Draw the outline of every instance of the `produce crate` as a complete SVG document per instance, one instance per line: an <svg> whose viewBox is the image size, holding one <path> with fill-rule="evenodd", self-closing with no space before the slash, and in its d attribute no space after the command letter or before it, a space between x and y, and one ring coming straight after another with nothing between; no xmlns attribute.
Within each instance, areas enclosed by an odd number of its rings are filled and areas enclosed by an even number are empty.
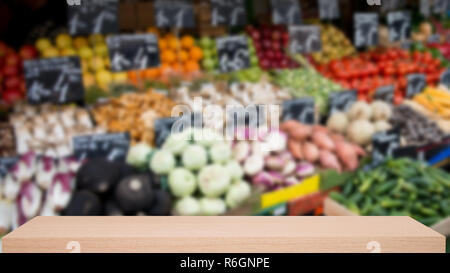
<svg viewBox="0 0 450 273"><path fill-rule="evenodd" d="M329 197L325 199L324 204L324 214L327 216L357 216L357 215L342 205L338 203ZM445 236L450 236L450 217L449 217L437 223L430 227L434 230Z"/></svg>

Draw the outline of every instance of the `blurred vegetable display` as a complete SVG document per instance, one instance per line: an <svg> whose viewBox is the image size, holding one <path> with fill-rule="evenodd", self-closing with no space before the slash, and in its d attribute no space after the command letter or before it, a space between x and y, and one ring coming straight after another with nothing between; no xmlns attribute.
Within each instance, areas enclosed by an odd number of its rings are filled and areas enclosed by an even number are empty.
<svg viewBox="0 0 450 273"><path fill-rule="evenodd" d="M401 49L391 48L389 49L378 49L362 53L357 57L334 60L327 64L317 66L318 71L327 77L332 79L343 86L345 88L358 90L360 99L365 100L369 100L377 88L384 86L391 85L395 86L395 104L401 103L406 93L407 81L407 75L415 73L420 73L425 74L427 83L433 85L437 84L441 75L445 70L440 60L433 57L430 52L423 52L415 51L412 53Z"/></svg>
<svg viewBox="0 0 450 273"><path fill-rule="evenodd" d="M344 33L337 28L331 24L321 24L321 33L322 49L320 52L314 53L312 55L314 61L320 64L324 64L334 60L355 55L356 54L356 50L349 39L345 35Z"/></svg>
<svg viewBox="0 0 450 273"><path fill-rule="evenodd" d="M327 122L327 128L336 133L343 134L346 138L355 143L364 147L371 146L372 138L375 133L387 131L392 128L390 121L392 114L392 110L390 105L381 101L375 101L369 104L363 101L359 101L354 103L347 113L337 112L331 115Z"/></svg>
<svg viewBox="0 0 450 273"><path fill-rule="evenodd" d="M345 206L354 213L359 215L378 216L410 216L425 224L430 226L447 217L450 216L450 175L442 170L429 167L420 162L405 158L401 159L388 159L374 169L370 171L361 170L356 173L354 178L350 180L342 186L342 192L329 194L333 199Z"/></svg>
<svg viewBox="0 0 450 273"><path fill-rule="evenodd" d="M281 129L288 135L288 148L291 153L296 159L305 161L311 164L317 164L318 167L324 169L331 169L338 172L347 171L353 171L357 169L359 165L359 161L360 157L365 156L365 151L359 146L350 142L346 141L343 135L335 133L320 125L311 126L300 123L296 121L286 121L281 125Z"/></svg>
<svg viewBox="0 0 450 273"><path fill-rule="evenodd" d="M209 129L188 129L180 133L175 133L170 135L160 150L156 151L150 159L150 168L155 174L166 177L170 191L177 199L174 209L177 215L222 215L229 209L233 209L247 199L251 193L250 185L244 179L244 171L231 151L231 143L215 132Z"/></svg>
<svg viewBox="0 0 450 273"><path fill-rule="evenodd" d="M122 95L117 98L111 98L105 103L101 103L93 108L92 113L96 122L100 127L109 132L129 132L132 140L132 144L143 142L153 146L154 136L153 126L156 119L170 116L172 109L175 105L173 101L166 97L166 96L155 91L149 90L150 91L139 93L127 93Z"/></svg>
<svg viewBox="0 0 450 273"><path fill-rule="evenodd" d="M2 179L0 185L0 233L9 231L16 228L37 215L46 216L52 216L59 215L63 209L67 206L72 195L72 191L75 186L75 173L82 163L70 157L58 159L44 156L37 156L34 152L29 152L19 158L17 162Z"/></svg>

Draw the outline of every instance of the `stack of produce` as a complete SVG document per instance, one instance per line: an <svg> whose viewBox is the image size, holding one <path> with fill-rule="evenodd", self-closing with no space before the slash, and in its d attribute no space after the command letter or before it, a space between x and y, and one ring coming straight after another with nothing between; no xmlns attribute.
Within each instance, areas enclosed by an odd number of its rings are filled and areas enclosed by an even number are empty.
<svg viewBox="0 0 450 273"><path fill-rule="evenodd" d="M238 161L235 160L231 151L231 143L223 139L223 137L208 129L188 129L183 132L170 135L160 150L156 151L153 155L150 162L150 168L155 174L168 177L168 185L172 194L178 199L175 205L175 215L220 215L225 213L228 209L232 209L238 206L250 196L251 190L250 184L243 180L244 172Z"/></svg>
<svg viewBox="0 0 450 273"><path fill-rule="evenodd" d="M305 179L315 174L315 167L310 163L304 161L300 158L294 156L288 149L288 140L286 134L278 130L266 130L262 128L258 130L248 129L238 133L233 145L233 154L235 158L243 167L243 173L254 186L265 191L273 191L278 189L295 185L301 183Z"/></svg>
<svg viewBox="0 0 450 273"><path fill-rule="evenodd" d="M0 157L11 157L16 155L16 151L15 138L14 134L13 129L10 124L6 123L0 123Z"/></svg>
<svg viewBox="0 0 450 273"><path fill-rule="evenodd" d="M331 92L342 90L343 88L339 85L324 77L319 73L313 69L296 69L292 70L284 70L277 72L274 81L278 85L289 90L289 91L293 97L299 97L312 96L315 100L316 105L321 113L326 113L328 106L328 100Z"/></svg>
<svg viewBox="0 0 450 273"><path fill-rule="evenodd" d="M179 87L172 95L176 102L187 105L194 111L201 110L196 108L193 100L198 97L202 97L203 104L198 106L203 108L209 105L217 105L224 108L228 105L238 106L259 105L267 105L280 104L291 97L286 90L277 87L267 82L250 83L246 82L240 83L234 83L230 85L224 82L217 82L213 84L205 84L197 91L191 92L188 87Z"/></svg>
<svg viewBox="0 0 450 273"><path fill-rule="evenodd" d="M289 34L285 27L281 26L272 26L264 25L257 28L253 26L248 26L246 29L247 35L249 35L253 41L253 46L250 47L250 52L256 52L259 61L259 65L263 70L280 69L297 68L299 65L286 54L286 49L289 42ZM256 63L256 61L252 61L252 63Z"/></svg>
<svg viewBox="0 0 450 273"><path fill-rule="evenodd" d="M23 99L26 95L26 87L23 72L23 61L33 59L37 57L37 50L33 46L27 45L22 46L18 53L13 49L9 47L4 43L0 41L0 102L4 103L7 106L11 106L18 100Z"/></svg>
<svg viewBox="0 0 450 273"><path fill-rule="evenodd" d="M432 225L449 216L450 216L450 175L442 170L426 166L424 163L405 158L400 159L389 159L370 171L362 170L358 171L353 179L347 181L342 187L342 193L332 193L330 196L336 201L347 207L351 211L356 214L366 216L410 216L426 225Z"/></svg>
<svg viewBox="0 0 450 273"><path fill-rule="evenodd" d="M81 36L73 38L67 34L59 34L53 44L48 38L41 38L36 41L36 47L39 51L42 58L49 58L65 56L79 56L81 59L81 64L83 75L83 79L85 87L98 86L106 91L111 83L127 83L127 74L122 72L114 73L110 72L110 65L108 49L104 36L98 34L94 34L88 37L83 37Z"/></svg>
<svg viewBox="0 0 450 273"><path fill-rule="evenodd" d="M393 114L391 119L391 123L394 128L400 128L401 132L402 140L402 144L420 146L426 145L434 143L438 143L442 141L446 138L446 135L440 127L433 121L429 119L424 115L416 111L408 105L400 105L394 109Z"/></svg>
<svg viewBox="0 0 450 273"><path fill-rule="evenodd" d="M144 93L130 93L124 94L117 98L112 98L107 102L96 107L92 111L93 116L98 125L108 131L113 133L124 132L129 132L132 140L132 144L143 142L153 146L154 136L153 126L156 119L166 117L170 117L172 109L176 104L164 95L151 90Z"/></svg>
<svg viewBox="0 0 450 273"><path fill-rule="evenodd" d="M72 138L81 135L101 133L105 131L94 125L87 110L81 108L69 106L56 106L47 104L38 106L32 106L24 104L22 105L17 105L10 117L10 123L14 128L16 139L17 154L24 154L33 151L40 155L63 158L72 154Z"/></svg>
<svg viewBox="0 0 450 273"><path fill-rule="evenodd" d="M330 24L321 24L321 33L322 51L312 54L314 61L320 64L329 63L327 62L345 57L351 56L356 54L356 50L353 46L351 42L345 35L341 30Z"/></svg>
<svg viewBox="0 0 450 273"><path fill-rule="evenodd" d="M433 27L431 23L429 22L422 22L418 28L414 31L412 32L411 37L415 42L419 42L423 44L427 43L427 42L432 34L433 36Z"/></svg>
<svg viewBox="0 0 450 273"><path fill-rule="evenodd" d="M132 167L124 163L114 162L110 162L103 159L92 159L83 165L76 174L76 188L67 206L63 212L63 215L74 216L116 216L151 215L162 216L169 215L171 207L171 199L170 194L160 188L160 186L150 173L142 174Z"/></svg>
<svg viewBox="0 0 450 273"><path fill-rule="evenodd" d="M200 69L200 62L204 56L203 50L197 45L195 40L192 36L188 35L183 36L180 38L172 34L167 34L163 36L160 36L158 41L159 43L160 57L161 63L160 67L147 69L140 72L132 71L128 73L132 81L138 80L136 74L140 73L141 78L148 80L153 80L168 81L170 77L180 77L186 80L191 79L199 73Z"/></svg>
<svg viewBox="0 0 450 273"><path fill-rule="evenodd" d="M212 72L218 69L219 64L217 48L216 47L216 43L214 39L209 37L202 37L198 42L199 45L203 51L203 55L202 66L203 69L208 72Z"/></svg>
<svg viewBox="0 0 450 273"><path fill-rule="evenodd" d="M363 101L359 101L354 103L347 113L339 112L334 113L327 121L327 127L333 132L342 134L354 143L366 147L370 145L374 134L380 132L390 130L392 127L389 121L392 116L392 110L390 105L381 101L373 101L370 105Z"/></svg>
<svg viewBox="0 0 450 273"><path fill-rule="evenodd" d="M391 48L389 49L380 49L360 54L358 57L332 61L326 65L320 65L316 68L324 75L341 84L345 88L359 90L359 95L362 100L367 100L376 89L382 86L391 85L395 85L395 104L401 103L403 97L405 96L407 84L407 75L415 73L422 73L426 75L427 84L436 84L445 68L442 67L440 60L436 59L428 52L418 52L410 53L401 49Z"/></svg>
<svg viewBox="0 0 450 273"><path fill-rule="evenodd" d="M20 157L18 161L11 169L4 178L0 180L0 234L16 228L34 217L39 215L46 216L54 216L60 213L67 205L71 197L74 184L75 173L81 164L72 158L65 158L57 159L49 157L39 157L35 154L31 152Z"/></svg>
<svg viewBox="0 0 450 273"><path fill-rule="evenodd" d="M286 121L281 125L281 129L288 135L288 149L294 157L299 160L303 160L312 164L317 164L318 167L325 169L331 169L339 172L346 171L355 171L359 166L359 161L360 157L365 156L365 151L359 146L350 142L346 141L344 136L330 131L326 128L318 125L313 126L305 125L296 121Z"/></svg>
<svg viewBox="0 0 450 273"><path fill-rule="evenodd" d="M450 119L450 89L442 85L438 87L428 86L423 92L415 96L413 100L420 104L428 110L439 115L445 119Z"/></svg>

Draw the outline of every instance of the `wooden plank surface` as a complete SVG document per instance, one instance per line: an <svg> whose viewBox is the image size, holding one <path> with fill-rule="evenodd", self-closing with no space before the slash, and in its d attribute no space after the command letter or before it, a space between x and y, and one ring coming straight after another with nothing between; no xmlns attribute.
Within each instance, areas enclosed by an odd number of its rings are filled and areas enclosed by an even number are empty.
<svg viewBox="0 0 450 273"><path fill-rule="evenodd" d="M44 252L121 253L129 252L140 253L209 253L328 253L407 252L445 252L445 237L409 217L37 217L6 236L2 239L4 252Z"/></svg>

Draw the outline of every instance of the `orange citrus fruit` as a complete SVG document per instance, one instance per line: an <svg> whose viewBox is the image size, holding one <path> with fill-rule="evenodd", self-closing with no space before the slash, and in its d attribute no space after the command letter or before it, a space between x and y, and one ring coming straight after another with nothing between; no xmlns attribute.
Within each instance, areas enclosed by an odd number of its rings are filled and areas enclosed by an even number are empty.
<svg viewBox="0 0 450 273"><path fill-rule="evenodd" d="M189 53L188 52L184 50L181 50L177 52L177 57L178 61L179 61L183 63L186 63L184 62L188 61L189 57Z"/></svg>
<svg viewBox="0 0 450 273"><path fill-rule="evenodd" d="M189 53L190 57L190 59L196 61L200 61L203 57L203 53L202 49L196 46L192 48Z"/></svg>
<svg viewBox="0 0 450 273"><path fill-rule="evenodd" d="M144 70L144 78L151 79L157 79L160 75L160 69L158 68L151 68Z"/></svg>
<svg viewBox="0 0 450 273"><path fill-rule="evenodd" d="M174 51L170 50L164 50L162 53L161 58L163 62L167 63L171 63L175 61L177 57Z"/></svg>
<svg viewBox="0 0 450 273"><path fill-rule="evenodd" d="M190 49L195 45L195 41L193 37L188 35L186 35L182 37L181 42L181 46L184 48L189 50Z"/></svg>
<svg viewBox="0 0 450 273"><path fill-rule="evenodd" d="M199 64L197 62L193 61L190 61L186 62L186 63L184 67L185 72L188 73L197 72L200 68Z"/></svg>
<svg viewBox="0 0 450 273"><path fill-rule="evenodd" d="M158 43L159 45L159 49L162 50L166 50L167 48L167 41L164 39L159 39Z"/></svg>
<svg viewBox="0 0 450 273"><path fill-rule="evenodd" d="M168 48L174 50L175 50L175 51L180 49L180 43L178 39L176 38L170 38L167 40L168 46Z"/></svg>

